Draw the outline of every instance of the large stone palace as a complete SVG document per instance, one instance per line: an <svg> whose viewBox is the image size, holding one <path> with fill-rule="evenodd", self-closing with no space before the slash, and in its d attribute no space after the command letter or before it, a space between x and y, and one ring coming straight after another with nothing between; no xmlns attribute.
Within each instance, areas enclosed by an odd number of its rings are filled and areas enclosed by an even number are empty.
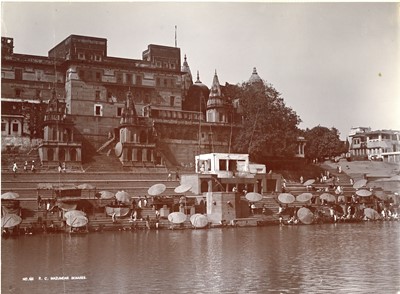
<svg viewBox="0 0 400 294"><path fill-rule="evenodd" d="M2 90L1 94L2 110L2 151L12 148L27 149L37 147L42 165L54 166L66 161L70 165L80 165L98 152L117 157L123 166L187 166L193 164L195 155L214 152L231 152L232 137L240 127L240 106L224 93L224 86L220 85L216 71L210 89L202 83L198 72L195 82L185 55L182 62L180 48L151 44L142 54L141 60L107 56L107 39L87 36L71 35L48 51L48 57L14 53L14 42L12 38L2 37ZM254 69L249 82L262 81ZM299 143L299 155L304 156L304 142Z"/></svg>

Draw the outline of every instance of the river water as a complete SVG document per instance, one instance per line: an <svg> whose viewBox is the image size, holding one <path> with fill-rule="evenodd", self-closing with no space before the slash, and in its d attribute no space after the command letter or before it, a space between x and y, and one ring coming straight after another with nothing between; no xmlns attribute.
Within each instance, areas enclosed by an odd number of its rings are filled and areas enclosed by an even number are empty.
<svg viewBox="0 0 400 294"><path fill-rule="evenodd" d="M229 228L202 230L177 230L110 232L92 233L85 235L71 235L65 234L22 236L2 240L2 293L281 293L400 293L400 222L395 221L336 224L256 227L252 228Z"/></svg>

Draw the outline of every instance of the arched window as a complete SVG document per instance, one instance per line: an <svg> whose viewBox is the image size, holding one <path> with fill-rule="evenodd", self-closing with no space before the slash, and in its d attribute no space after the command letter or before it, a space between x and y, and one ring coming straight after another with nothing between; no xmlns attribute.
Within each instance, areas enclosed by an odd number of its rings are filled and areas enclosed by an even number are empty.
<svg viewBox="0 0 400 294"><path fill-rule="evenodd" d="M59 161L65 161L65 153L66 153L64 148L60 148L62 149L59 149Z"/></svg>
<svg viewBox="0 0 400 294"><path fill-rule="evenodd" d="M54 161L54 152L53 148L49 148L47 151L47 157L48 161Z"/></svg>
<svg viewBox="0 0 400 294"><path fill-rule="evenodd" d="M75 148L71 148L70 151L70 161L77 161L77 153Z"/></svg>
<svg viewBox="0 0 400 294"><path fill-rule="evenodd" d="M140 143L146 143L147 141L147 135L145 131L141 131L140 136Z"/></svg>
<svg viewBox="0 0 400 294"><path fill-rule="evenodd" d="M201 181L201 193L206 192L208 192L208 182L206 180L202 180L204 181Z"/></svg>

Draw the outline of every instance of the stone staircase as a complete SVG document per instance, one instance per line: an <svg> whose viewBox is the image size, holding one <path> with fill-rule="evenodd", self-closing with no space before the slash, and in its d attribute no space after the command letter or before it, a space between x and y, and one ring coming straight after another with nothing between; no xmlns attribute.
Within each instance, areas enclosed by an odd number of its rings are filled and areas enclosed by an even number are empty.
<svg viewBox="0 0 400 294"><path fill-rule="evenodd" d="M25 153L26 154L21 154L9 153L11 154L3 153L1 155L1 168L2 172L5 171L12 172L12 168L14 161L17 163L18 168L18 172L20 173L24 172L24 164L26 160L28 163L28 172L30 172L31 164L33 159L35 162L35 166L36 172L40 172L41 170L39 153L37 149L32 149L31 152Z"/></svg>
<svg viewBox="0 0 400 294"><path fill-rule="evenodd" d="M83 169L84 171L93 172L105 171L112 172L121 172L123 171L123 167L119 159L112 154L108 155L109 154L97 154L93 156L92 155L91 161L87 163L83 164Z"/></svg>

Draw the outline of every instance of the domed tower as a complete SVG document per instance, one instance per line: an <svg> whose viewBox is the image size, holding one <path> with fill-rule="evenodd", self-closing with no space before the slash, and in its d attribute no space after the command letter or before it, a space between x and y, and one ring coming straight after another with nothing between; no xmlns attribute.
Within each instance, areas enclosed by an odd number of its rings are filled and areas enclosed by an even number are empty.
<svg viewBox="0 0 400 294"><path fill-rule="evenodd" d="M74 123L66 116L66 105L65 101L60 101L57 97L55 89L53 87L52 96L49 102L44 118L44 137L42 142L39 146L39 154L42 165L46 167L58 167L60 162L65 162L68 168L81 168L81 152L82 146L80 142L74 141Z"/></svg>
<svg viewBox="0 0 400 294"><path fill-rule="evenodd" d="M186 98L190 87L193 83L191 71L187 61L186 53L185 55L184 58L183 66L182 64L181 70L183 73L183 77L182 75L183 80L182 85L182 89L183 97Z"/></svg>
<svg viewBox="0 0 400 294"><path fill-rule="evenodd" d="M250 77L248 82L251 84L258 84L258 83L262 84L264 83L260 76L259 76L257 72L256 67L254 67L253 70L252 75Z"/></svg>
<svg viewBox="0 0 400 294"><path fill-rule="evenodd" d="M125 105L122 111L119 129L119 141L116 145L114 150L116 155L124 167L144 166L149 165L154 166L156 160L155 151L155 143L152 131L152 125L147 123L145 120L140 120L137 115L132 93L129 89L126 98Z"/></svg>
<svg viewBox="0 0 400 294"><path fill-rule="evenodd" d="M199 76L199 72L197 72L197 78L196 82L192 85L190 87L186 98L183 104L183 110L192 111L196 111L201 112L205 114L207 105L207 99L209 95L210 91L207 86L203 84L200 80Z"/></svg>
<svg viewBox="0 0 400 294"><path fill-rule="evenodd" d="M230 105L222 95L221 91L221 87L218 78L216 70L215 73L210 91L209 98L207 102L207 112L206 121L209 122L228 123L229 119Z"/></svg>

